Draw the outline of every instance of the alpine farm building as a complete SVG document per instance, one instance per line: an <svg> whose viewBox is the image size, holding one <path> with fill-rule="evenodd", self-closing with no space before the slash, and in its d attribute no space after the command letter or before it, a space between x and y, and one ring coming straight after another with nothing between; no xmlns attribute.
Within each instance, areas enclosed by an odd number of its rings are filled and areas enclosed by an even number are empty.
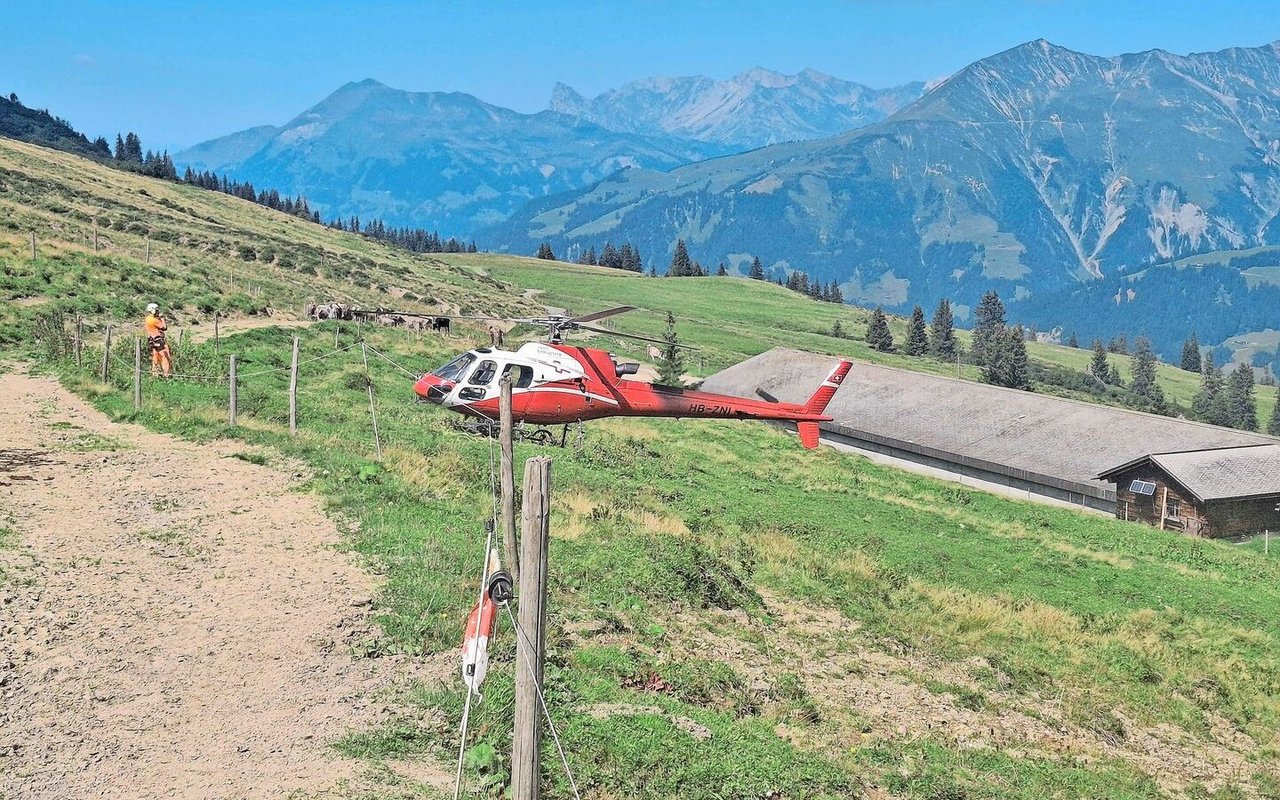
<svg viewBox="0 0 1280 800"><path fill-rule="evenodd" d="M1150 454L1280 445L1280 440L1263 435L940 376L857 362L827 409L834 421L820 424L823 442L863 452L873 458L977 486L1086 508L1137 519L1130 496L1118 505L1116 488L1101 474L1119 465L1136 464ZM804 402L832 368L836 358L777 347L707 378L703 389L753 398L759 392L783 401ZM1188 511L1201 483L1178 499ZM1223 499L1215 488L1204 502L1218 503Z"/></svg>
<svg viewBox="0 0 1280 800"><path fill-rule="evenodd" d="M1117 516L1199 536L1226 537L1280 529L1280 444L1259 445L1146 455L1104 471L1099 477L1116 484Z"/></svg>

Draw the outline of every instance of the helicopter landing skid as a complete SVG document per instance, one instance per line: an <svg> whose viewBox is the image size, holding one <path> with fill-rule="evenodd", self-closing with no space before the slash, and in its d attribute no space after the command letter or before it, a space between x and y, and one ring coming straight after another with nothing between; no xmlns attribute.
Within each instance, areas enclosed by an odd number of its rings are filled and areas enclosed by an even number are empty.
<svg viewBox="0 0 1280 800"><path fill-rule="evenodd" d="M529 429L520 424L513 428L513 439L517 441L524 441L543 446L549 446L555 444L556 438L551 430L547 428L539 428ZM463 433L488 438L499 438L499 426L495 421L468 419L456 422L455 427Z"/></svg>

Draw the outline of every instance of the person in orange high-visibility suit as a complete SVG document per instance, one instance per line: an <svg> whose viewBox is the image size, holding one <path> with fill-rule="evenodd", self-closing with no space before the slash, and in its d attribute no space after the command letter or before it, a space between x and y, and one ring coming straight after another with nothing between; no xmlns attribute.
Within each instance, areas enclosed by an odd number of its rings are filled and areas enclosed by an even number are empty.
<svg viewBox="0 0 1280 800"><path fill-rule="evenodd" d="M163 316L159 314L157 303L151 303L146 308L147 314L144 321L144 328L147 339L147 344L151 354L151 376L156 376L161 370L166 378L170 376L171 368L171 354L166 340L167 324Z"/></svg>

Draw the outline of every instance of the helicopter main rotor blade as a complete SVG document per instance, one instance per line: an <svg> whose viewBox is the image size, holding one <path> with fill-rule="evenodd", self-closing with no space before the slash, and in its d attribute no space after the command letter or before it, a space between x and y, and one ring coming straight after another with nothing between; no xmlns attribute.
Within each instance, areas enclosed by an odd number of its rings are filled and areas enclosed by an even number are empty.
<svg viewBox="0 0 1280 800"><path fill-rule="evenodd" d="M597 333L634 339L659 344L665 345L669 344L666 340L648 337L617 331L594 327L595 326L581 325L576 326L580 329L591 331ZM681 349L697 351L700 348L682 344L676 344L675 346Z"/></svg>
<svg viewBox="0 0 1280 800"><path fill-rule="evenodd" d="M580 323L591 322L624 313L635 310L634 306L621 306L610 309L587 314L569 319L567 322L572 323Z"/></svg>

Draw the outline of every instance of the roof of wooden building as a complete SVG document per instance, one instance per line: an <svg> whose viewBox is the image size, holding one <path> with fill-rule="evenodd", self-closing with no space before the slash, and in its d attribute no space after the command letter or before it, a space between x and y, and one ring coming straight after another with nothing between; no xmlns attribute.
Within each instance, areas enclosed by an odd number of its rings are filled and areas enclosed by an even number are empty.
<svg viewBox="0 0 1280 800"><path fill-rule="evenodd" d="M1107 478L1149 462L1156 465L1203 502L1254 497L1280 496L1280 444L1259 445L1151 454L1106 470L1098 477Z"/></svg>
<svg viewBox="0 0 1280 800"><path fill-rule="evenodd" d="M1080 484L1111 488L1098 479L1103 470L1153 453L1278 443L1273 437L1199 423L857 361L827 410L835 421L826 427L865 433L971 459ZM833 367L837 358L777 347L706 378L703 389L753 398L758 388L782 401L803 403Z"/></svg>

